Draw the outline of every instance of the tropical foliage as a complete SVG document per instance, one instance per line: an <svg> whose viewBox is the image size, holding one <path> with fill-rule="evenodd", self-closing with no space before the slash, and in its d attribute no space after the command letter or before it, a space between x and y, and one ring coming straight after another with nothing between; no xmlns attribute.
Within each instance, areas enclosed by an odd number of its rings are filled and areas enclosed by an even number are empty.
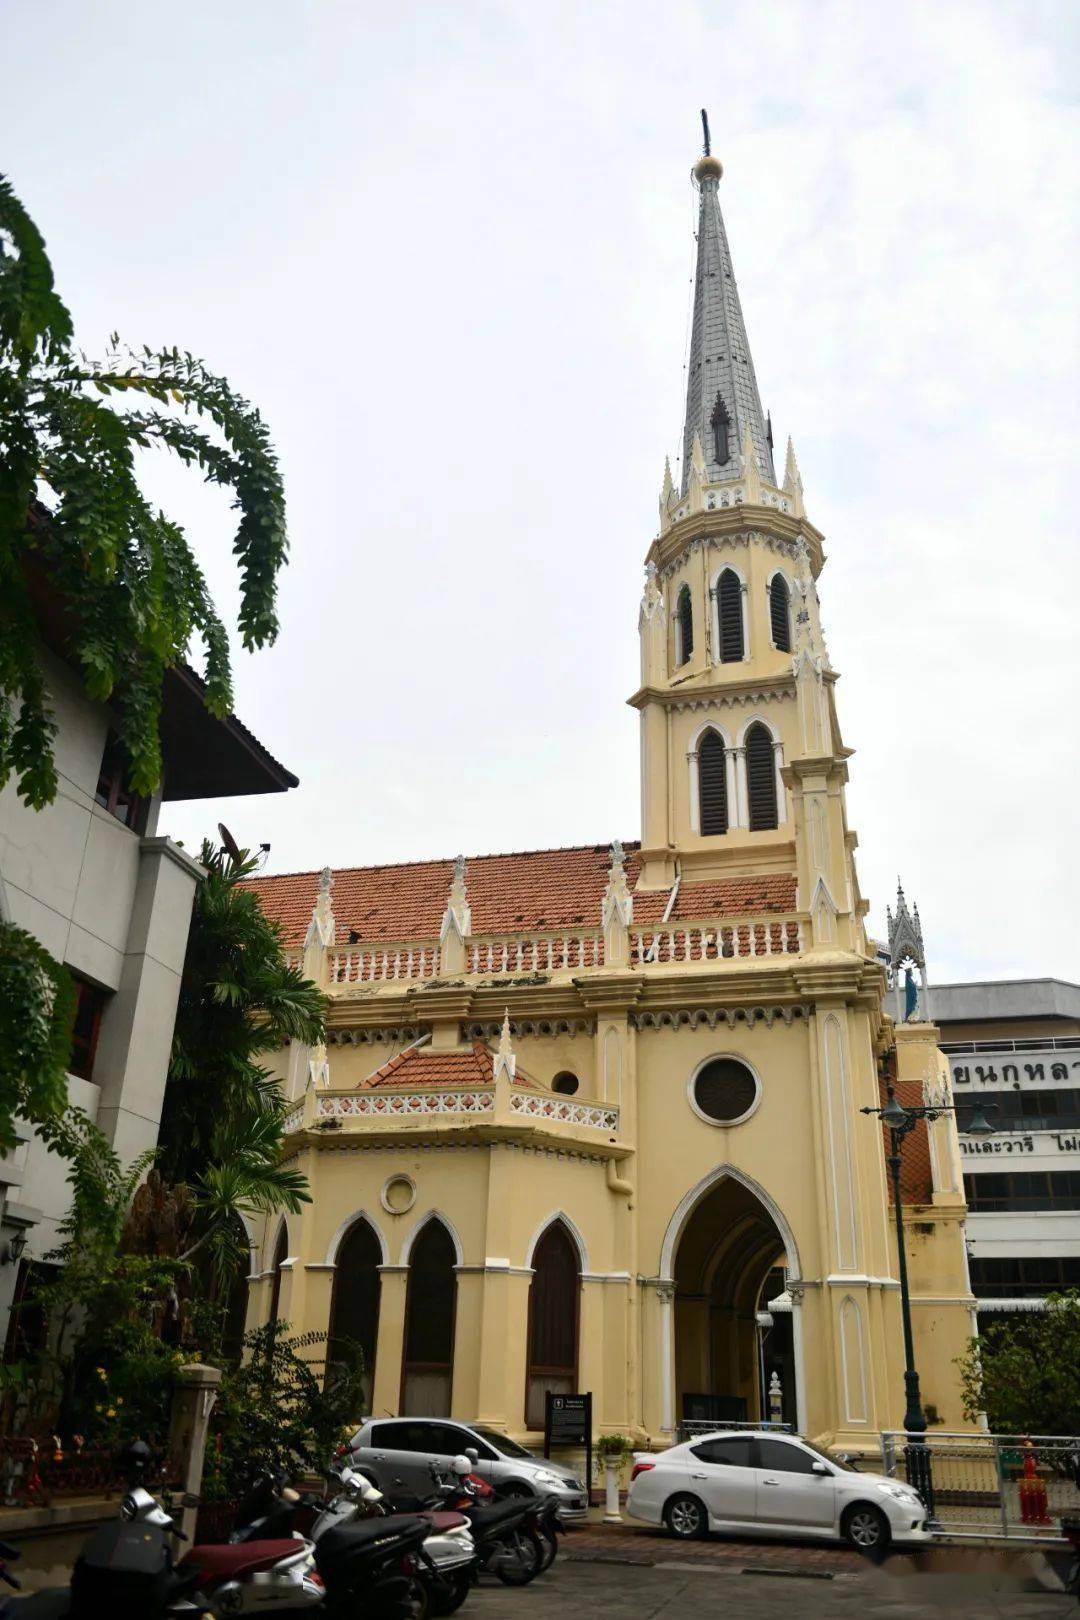
<svg viewBox="0 0 1080 1620"><path fill-rule="evenodd" d="M290 1475L324 1471L346 1429L353 1427L362 1408L361 1380L364 1362L358 1346L346 1343L340 1356L335 1342L335 1361L327 1377L325 1336L317 1334L293 1335L279 1322L245 1335L241 1362L226 1373L214 1411L203 1482L203 1499L233 1499L262 1473L281 1469Z"/></svg>
<svg viewBox="0 0 1080 1620"><path fill-rule="evenodd" d="M201 1232L212 1247L227 1239L230 1216L285 1208L295 1211L307 1197L303 1177L279 1164L285 1103L279 1082L261 1060L293 1041L310 1045L324 1038L324 1000L316 985L287 962L279 929L264 914L256 893L243 882L256 870L257 860L244 850L238 860L205 841L198 856L207 873L197 892L176 1020L162 1127L162 1169L173 1180L190 1184L204 1220Z"/></svg>
<svg viewBox="0 0 1080 1620"><path fill-rule="evenodd" d="M70 976L29 933L10 922L0 921L0 1154L11 1150L16 1141L14 1123L17 1116L49 1127L59 1122L67 1103L66 1072L70 1051L75 989Z"/></svg>
<svg viewBox="0 0 1080 1620"><path fill-rule="evenodd" d="M964 1356L958 1359L965 1415L975 1422L984 1411L992 1431L1005 1434L1080 1435L1080 1293L1074 1290L1047 1298L1045 1311L1018 1313L1009 1320L992 1322L980 1336L971 1340Z"/></svg>
<svg viewBox="0 0 1080 1620"><path fill-rule="evenodd" d="M71 316L54 287L53 273L42 236L4 177L0 175L0 787L14 772L21 796L35 808L52 801L58 787L53 751L55 730L36 653L34 590L42 582L57 605L88 694L98 700L118 699L118 733L129 763L129 787L148 795L160 781L162 764L158 728L164 669L186 658L193 635L206 647L207 705L220 716L232 706L228 638L182 528L146 500L138 482L138 452L160 447L200 470L206 481L231 489L239 518L233 549L240 571L239 631L245 648L261 648L277 637L276 579L287 553L283 487L267 430L258 412L199 360L178 350L123 349L115 333L103 359L90 359L74 347ZM34 499L45 499L50 513L43 522Z"/></svg>

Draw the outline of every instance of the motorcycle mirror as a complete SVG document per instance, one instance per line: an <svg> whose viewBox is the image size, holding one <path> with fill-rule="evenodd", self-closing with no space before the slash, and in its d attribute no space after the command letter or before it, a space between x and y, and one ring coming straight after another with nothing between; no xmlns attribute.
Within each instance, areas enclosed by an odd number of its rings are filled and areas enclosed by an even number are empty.
<svg viewBox="0 0 1080 1620"><path fill-rule="evenodd" d="M464 1454L473 1464L477 1463L479 1460L479 1451L474 1447L472 1448L467 1448Z"/></svg>

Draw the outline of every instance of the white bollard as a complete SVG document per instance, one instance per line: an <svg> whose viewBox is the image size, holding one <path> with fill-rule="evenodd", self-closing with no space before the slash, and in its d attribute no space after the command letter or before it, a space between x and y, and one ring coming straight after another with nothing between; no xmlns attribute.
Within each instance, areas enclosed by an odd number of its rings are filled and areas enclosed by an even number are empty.
<svg viewBox="0 0 1080 1620"><path fill-rule="evenodd" d="M618 1464L609 1463L605 1464L605 1523L622 1523L621 1516L619 1509L619 1484L620 1468Z"/></svg>

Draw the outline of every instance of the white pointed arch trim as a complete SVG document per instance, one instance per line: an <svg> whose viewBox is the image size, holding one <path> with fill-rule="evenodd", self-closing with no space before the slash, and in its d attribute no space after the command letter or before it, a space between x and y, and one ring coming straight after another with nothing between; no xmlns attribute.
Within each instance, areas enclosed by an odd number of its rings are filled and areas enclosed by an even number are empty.
<svg viewBox="0 0 1080 1620"><path fill-rule="evenodd" d="M423 1229L434 1220L441 1223L449 1234L455 1250L455 1263L458 1267L464 1264L464 1253L459 1235L453 1224L443 1212L437 1209L433 1209L426 1212L413 1226L403 1243L398 1264L408 1266L413 1246Z"/></svg>
<svg viewBox="0 0 1080 1620"><path fill-rule="evenodd" d="M365 1222L371 1229L380 1247L380 1264L385 1265L389 1264L389 1254L385 1238L377 1222L370 1213L362 1209L354 1212L345 1219L334 1233L327 1248L324 1265L336 1266L338 1253L345 1238L352 1228L360 1222Z"/></svg>
<svg viewBox="0 0 1080 1620"><path fill-rule="evenodd" d="M560 1223L566 1228L577 1249L579 1264L579 1272L583 1274L589 1272L587 1249L584 1239L575 1222L561 1209L544 1218L533 1234L526 1251L525 1267L532 1267L536 1248L541 1238L551 1226Z"/></svg>
<svg viewBox="0 0 1080 1620"><path fill-rule="evenodd" d="M736 746L740 748L745 748L747 735L752 727L757 724L762 725L768 733L775 744L782 741L774 725L761 712L755 712L744 721L739 731Z"/></svg>
<svg viewBox="0 0 1080 1620"><path fill-rule="evenodd" d="M674 1280L673 1265L679 1240L692 1212L709 1191L722 1180L729 1178L741 1184L759 1201L773 1219L785 1248L789 1281L797 1281L801 1276L801 1265L793 1233L785 1215L768 1192L753 1178L729 1164L722 1164L710 1171L684 1195L668 1223L661 1249L659 1275L661 1281L670 1282Z"/></svg>
<svg viewBox="0 0 1080 1620"><path fill-rule="evenodd" d="M747 737L752 727L760 724L771 738L773 748L777 815L777 826L782 827L788 820L790 813L786 789L782 774L784 763L784 742L775 725L760 713L753 713L745 720L739 733L736 746L741 790L740 797L741 806L745 813L745 826L750 827L749 794L745 752Z"/></svg>
<svg viewBox="0 0 1080 1620"><path fill-rule="evenodd" d="M250 1217L241 1211L238 1216L244 1228L248 1247L248 1281L257 1278L259 1274L258 1261L258 1242L255 1234L254 1225Z"/></svg>
<svg viewBox="0 0 1080 1620"><path fill-rule="evenodd" d="M728 730L713 718L702 723L689 739L687 751L689 821L691 834L701 836L699 757L701 741L708 732L714 732L720 739L724 748L725 777L728 806L728 830L738 826L738 790L735 755Z"/></svg>
<svg viewBox="0 0 1080 1620"><path fill-rule="evenodd" d="M743 646L742 662L748 661L751 656L751 621L748 580L742 570L730 558L719 561L710 579L708 603L711 616L712 637L714 649L713 660L717 664L721 663L720 653L721 641L720 634L719 583L722 574L730 571L740 582Z"/></svg>
<svg viewBox="0 0 1080 1620"><path fill-rule="evenodd" d="M772 588L774 581L778 578L784 582L787 592L787 615L789 648L785 650L789 656L794 648L794 627L792 618L795 595L795 582L783 567L776 567L769 574L766 581L765 603L770 644L775 650L779 650L773 637L772 622Z"/></svg>
<svg viewBox="0 0 1080 1620"><path fill-rule="evenodd" d="M724 744L725 750L730 750L732 746L731 736L727 729L715 719L705 720L692 734L687 744L687 755L696 754L705 735L711 731L716 733Z"/></svg>

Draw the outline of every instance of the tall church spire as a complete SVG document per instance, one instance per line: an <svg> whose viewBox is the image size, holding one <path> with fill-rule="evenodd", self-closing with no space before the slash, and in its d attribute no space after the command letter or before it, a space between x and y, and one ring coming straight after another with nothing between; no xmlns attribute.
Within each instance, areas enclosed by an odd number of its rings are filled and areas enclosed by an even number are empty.
<svg viewBox="0 0 1080 1620"><path fill-rule="evenodd" d="M693 169L700 195L697 259L682 461L682 492L687 491L696 438L700 443L706 467L706 483L738 478L744 471L741 454L749 428L759 475L767 484L776 485L772 454L741 309L719 198L719 184L723 171L720 161L709 152L706 132L706 153Z"/></svg>

